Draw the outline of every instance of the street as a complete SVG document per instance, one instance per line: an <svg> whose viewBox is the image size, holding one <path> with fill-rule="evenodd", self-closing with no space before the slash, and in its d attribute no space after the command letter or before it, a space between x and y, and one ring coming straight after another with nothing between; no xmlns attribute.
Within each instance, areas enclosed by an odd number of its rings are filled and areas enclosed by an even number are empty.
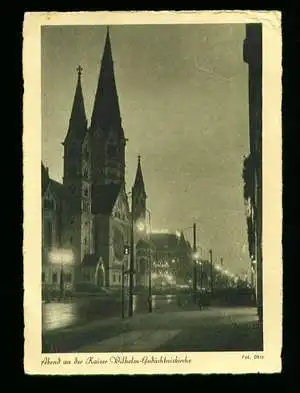
<svg viewBox="0 0 300 393"><path fill-rule="evenodd" d="M152 351L167 352L174 351L178 352L197 351L257 351L262 350L262 332L259 326L256 309L247 307L221 308L209 308L202 310L193 310L163 311L150 314L138 314L130 319L121 320L117 318L111 318L104 321L95 322L87 326L66 329L57 333L57 339L53 336L48 338L48 344L43 352L145 352ZM47 341L47 337L43 339Z"/></svg>

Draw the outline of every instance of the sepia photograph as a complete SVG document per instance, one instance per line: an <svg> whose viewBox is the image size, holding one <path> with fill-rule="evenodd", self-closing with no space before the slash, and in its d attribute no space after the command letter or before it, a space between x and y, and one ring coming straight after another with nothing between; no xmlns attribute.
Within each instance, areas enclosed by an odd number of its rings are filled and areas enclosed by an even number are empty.
<svg viewBox="0 0 300 393"><path fill-rule="evenodd" d="M42 366L59 365L61 358L51 359L54 354L85 354L84 365L99 365L102 361L98 354L108 354L111 364L191 363L188 354L237 352L263 359L265 347L265 327L263 227L263 75L263 23L215 23L104 23L99 18L99 24L41 24L40 29L40 101L41 118L39 174L40 202L36 214L40 216L39 305ZM146 353L139 361L134 358L135 353Z"/></svg>

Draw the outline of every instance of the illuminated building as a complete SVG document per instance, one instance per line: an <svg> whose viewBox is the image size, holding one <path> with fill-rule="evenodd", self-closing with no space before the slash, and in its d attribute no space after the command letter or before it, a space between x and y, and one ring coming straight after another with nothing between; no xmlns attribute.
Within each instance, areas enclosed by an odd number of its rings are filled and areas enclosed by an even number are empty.
<svg viewBox="0 0 300 393"><path fill-rule="evenodd" d="M155 249L153 256L153 266L152 270L153 274L153 278L157 278L158 281L160 277L170 284L179 284L187 282L191 272L191 247L188 241L184 237L183 233L171 233L165 230L161 231L152 232L150 237L151 241L154 245Z"/></svg>
<svg viewBox="0 0 300 393"><path fill-rule="evenodd" d="M72 256L72 273L67 276L71 284L91 284L101 287L121 286L122 265L126 262L124 247L130 243L130 226L131 214L125 186L125 147L127 141L123 130L114 71L111 43L109 31L107 32L90 124L87 120L82 89L82 70L79 65L75 93L67 133L63 142L64 158L63 182L59 183L50 179L48 170L42 163L43 235L43 281L51 286L54 282L60 284L56 274L60 268L59 255L68 249ZM138 224L139 220L145 219L146 197L144 182L139 158L134 186L133 205L134 222ZM142 231L135 227L137 243L143 236ZM50 260L48 251L55 249L57 258Z"/></svg>

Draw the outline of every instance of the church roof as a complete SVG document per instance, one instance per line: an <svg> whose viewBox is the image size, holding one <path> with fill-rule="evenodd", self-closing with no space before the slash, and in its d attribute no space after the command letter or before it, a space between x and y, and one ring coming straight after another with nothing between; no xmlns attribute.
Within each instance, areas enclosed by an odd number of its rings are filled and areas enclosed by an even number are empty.
<svg viewBox="0 0 300 393"><path fill-rule="evenodd" d="M92 195L92 211L95 212L107 215L112 213L113 208L121 190L123 184L110 184L104 185L97 186L93 188Z"/></svg>
<svg viewBox="0 0 300 393"><path fill-rule="evenodd" d="M51 190L51 191L57 199L61 201L64 198L65 194L65 188L63 184L56 181L50 178L49 173L49 169L42 163L41 169L42 183L42 197L45 193L49 186Z"/></svg>
<svg viewBox="0 0 300 393"><path fill-rule="evenodd" d="M121 118L118 97L115 78L111 45L109 30L108 28L106 38L101 64L100 71L94 104L91 120L91 129L96 130L105 130L113 128L121 132L124 138L121 122Z"/></svg>
<svg viewBox="0 0 300 393"><path fill-rule="evenodd" d="M69 124L67 135L64 142L65 143L71 138L77 141L82 142L86 134L87 130L87 122L84 101L82 90L81 81L81 75L82 69L79 65L77 69L78 74L77 83L73 103Z"/></svg>
<svg viewBox="0 0 300 393"><path fill-rule="evenodd" d="M136 247L138 249L155 249L155 245L151 240L141 239L137 242Z"/></svg>

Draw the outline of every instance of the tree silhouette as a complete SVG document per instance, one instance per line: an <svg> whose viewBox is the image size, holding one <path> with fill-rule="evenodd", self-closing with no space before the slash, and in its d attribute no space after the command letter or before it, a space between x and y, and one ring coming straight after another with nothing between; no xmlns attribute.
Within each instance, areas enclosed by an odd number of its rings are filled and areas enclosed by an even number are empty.
<svg viewBox="0 0 300 393"><path fill-rule="evenodd" d="M244 202L247 209L247 225L248 245L249 255L250 257L254 255L255 243L255 216L253 211L254 207L255 198L254 175L254 166L253 159L251 153L250 155L245 156L243 162L243 183L244 185L243 190Z"/></svg>

